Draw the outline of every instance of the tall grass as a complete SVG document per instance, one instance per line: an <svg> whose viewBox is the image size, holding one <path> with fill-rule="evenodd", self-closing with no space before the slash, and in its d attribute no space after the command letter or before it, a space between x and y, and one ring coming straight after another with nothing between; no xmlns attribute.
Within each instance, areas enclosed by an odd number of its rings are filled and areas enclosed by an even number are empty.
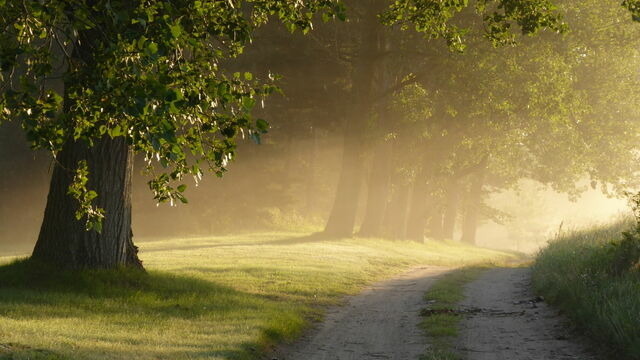
<svg viewBox="0 0 640 360"><path fill-rule="evenodd" d="M619 357L636 360L640 358L640 272L637 267L628 267L623 271L619 271L620 261L629 255L629 249L621 232L633 230L634 220L629 218L607 226L602 226L561 235L539 254L534 266L534 286L546 299L560 308L582 329L594 340L608 347Z"/></svg>

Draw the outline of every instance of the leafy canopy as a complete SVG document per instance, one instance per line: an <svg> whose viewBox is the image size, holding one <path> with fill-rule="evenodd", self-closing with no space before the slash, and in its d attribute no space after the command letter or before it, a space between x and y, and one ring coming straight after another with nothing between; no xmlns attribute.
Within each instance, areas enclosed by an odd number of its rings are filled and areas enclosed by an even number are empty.
<svg viewBox="0 0 640 360"><path fill-rule="evenodd" d="M181 182L187 174L199 179L205 166L221 176L234 154L236 137L240 134L258 141L269 125L265 120L254 118L251 114L256 104L277 89L271 79L260 80L250 72L226 73L221 63L240 54L250 41L253 30L274 17L292 31L299 30L305 33L312 29L313 16L320 13L324 20L345 17L345 6L337 0L178 0L169 2L154 0L0 0L0 121L15 120L22 123L33 147L50 150L55 156L69 141L81 141L90 145L106 137L124 137L134 150L145 155L152 178L148 183L158 201L186 201L184 184L174 187L173 181ZM390 2L380 17L385 25L413 26L428 37L445 39L453 49L464 49L463 36L467 31L456 16L469 7L469 0L426 1L398 0ZM474 11L484 16L488 36L497 44L512 42L511 28L514 23L527 35L544 28L562 31L563 25L550 0L477 0ZM68 192L80 203L78 218L86 216L88 227L98 229L102 214L91 202L99 195L87 189L87 164L80 162L75 170L75 180Z"/></svg>
<svg viewBox="0 0 640 360"><path fill-rule="evenodd" d="M485 24L485 36L495 45L515 44L516 35L513 31L513 26L517 25L523 35L532 35L543 29L548 29L559 32L565 31L566 27L555 5L549 0L476 0L473 9L477 14L482 16ZM417 31L423 33L428 38L443 38L452 49L460 51L465 49L464 37L469 33L468 21L457 20L470 6L470 0L425 1L421 0L397 0L380 16L386 25L398 25L405 30L413 27Z"/></svg>
<svg viewBox="0 0 640 360"><path fill-rule="evenodd" d="M344 14L343 5L333 0L290 1L286 0L165 1L147 0L60 0L26 1L0 0L0 121L16 120L21 122L33 147L50 151L55 155L70 141L84 141L90 145L106 136L125 137L134 150L144 154L153 177L149 184L158 201L187 201L183 195L186 185L171 186L172 181L181 181L186 174L201 178L203 164L221 176L233 155L236 135L250 136L256 140L268 129L268 122L251 117L254 105L276 89L271 79L261 81L248 72L231 74L225 73L219 63L239 55L251 40L252 30L275 17L292 31L298 29L306 33L311 29L313 15L320 12L326 20ZM90 205L97 195L86 188L88 174L86 163L80 163L69 193L80 202L79 218L87 215L88 227L98 229L101 212Z"/></svg>

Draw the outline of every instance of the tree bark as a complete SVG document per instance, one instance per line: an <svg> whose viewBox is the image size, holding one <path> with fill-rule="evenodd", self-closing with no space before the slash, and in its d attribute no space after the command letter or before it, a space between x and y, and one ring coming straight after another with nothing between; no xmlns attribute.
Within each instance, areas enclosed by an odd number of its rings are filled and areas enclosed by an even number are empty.
<svg viewBox="0 0 640 360"><path fill-rule="evenodd" d="M458 212L458 207L460 199L460 185L459 181L452 180L452 182L448 185L446 197L447 200L442 223L442 234L444 239L453 239L454 235L455 226L457 218Z"/></svg>
<svg viewBox="0 0 640 360"><path fill-rule="evenodd" d="M132 267L142 269L142 264L137 255L138 250L132 241L131 218L131 180L133 163L132 154L123 136L113 139L105 137L95 142L92 148L81 142L69 141L59 154L53 171L47 203L39 237L35 246L32 257L37 260L53 264L60 267L74 269ZM66 193L72 181L78 164L82 160L86 160L90 171L87 187L99 193L94 204L106 211L101 233L93 231L86 231L84 219L77 220L75 215L78 205L76 200Z"/></svg>
<svg viewBox="0 0 640 360"><path fill-rule="evenodd" d="M484 159L482 168L477 173L472 181L467 201L465 213L463 219L461 241L468 244L476 245L477 239L477 231L479 215L479 211L482 201L482 189L484 185L486 174L486 159Z"/></svg>
<svg viewBox="0 0 640 360"><path fill-rule="evenodd" d="M385 212L387 206L390 189L391 155L390 142L386 142L379 145L376 150L371 171L368 189L365 217L359 232L359 236L372 237L383 237L382 226Z"/></svg>

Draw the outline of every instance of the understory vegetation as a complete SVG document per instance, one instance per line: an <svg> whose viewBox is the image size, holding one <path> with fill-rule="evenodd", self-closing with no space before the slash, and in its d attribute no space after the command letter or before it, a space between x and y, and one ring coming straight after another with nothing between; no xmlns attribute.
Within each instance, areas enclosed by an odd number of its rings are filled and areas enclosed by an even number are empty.
<svg viewBox="0 0 640 360"><path fill-rule="evenodd" d="M640 359L640 283L640 225L628 218L611 225L596 227L591 229L562 234L538 255L534 268L534 285L539 293L563 311L594 340L608 347L619 358L631 359L635 360Z"/></svg>
<svg viewBox="0 0 640 360"><path fill-rule="evenodd" d="M423 264L458 266L490 261L514 259L515 255L448 242L419 243L370 239L346 239L330 241L299 233L265 233L250 235L168 240L141 243L141 255L148 273L137 270L93 270L61 272L28 260L8 260L0 269L0 339L0 359L257 359L275 344L294 340L312 322L321 319L324 307L340 303L345 295L357 293L364 285Z"/></svg>

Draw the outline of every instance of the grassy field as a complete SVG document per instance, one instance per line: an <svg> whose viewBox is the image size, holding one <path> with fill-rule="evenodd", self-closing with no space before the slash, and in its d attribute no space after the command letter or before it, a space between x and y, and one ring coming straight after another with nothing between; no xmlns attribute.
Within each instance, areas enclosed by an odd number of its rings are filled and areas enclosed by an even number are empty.
<svg viewBox="0 0 640 360"><path fill-rule="evenodd" d="M370 239L348 239L333 241L322 241L311 236L293 233L270 233L265 234L159 241L141 243L141 255L149 274L127 271L93 271L58 273L26 261L16 261L0 266L0 359L255 359L277 342L294 340L312 321L321 318L324 307L339 303L345 295L355 293L365 285L421 264L456 266L516 257L509 254L452 243L421 244Z"/></svg>
<svg viewBox="0 0 640 360"><path fill-rule="evenodd" d="M615 224L567 234L551 243L549 247L541 252L534 265L534 286L547 300L556 305L570 316L579 327L585 330L592 339L611 348L616 358L640 359L640 273L637 266L629 266L628 259L632 256L637 262L640 249L640 241L627 243L621 242L622 236L620 232L630 230L633 225L633 221L622 221Z"/></svg>

